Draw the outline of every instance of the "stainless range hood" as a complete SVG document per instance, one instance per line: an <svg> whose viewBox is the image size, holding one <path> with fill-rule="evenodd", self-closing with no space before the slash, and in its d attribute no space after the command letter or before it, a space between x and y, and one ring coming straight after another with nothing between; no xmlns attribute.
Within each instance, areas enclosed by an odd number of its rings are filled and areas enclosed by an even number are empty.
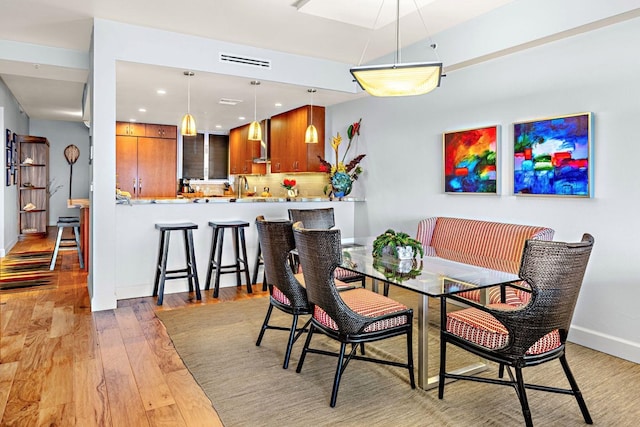
<svg viewBox="0 0 640 427"><path fill-rule="evenodd" d="M261 121L262 133L263 138L260 142L260 157L254 158L253 163L261 164L262 163L270 163L270 149L269 145L270 135L270 119L265 119Z"/></svg>

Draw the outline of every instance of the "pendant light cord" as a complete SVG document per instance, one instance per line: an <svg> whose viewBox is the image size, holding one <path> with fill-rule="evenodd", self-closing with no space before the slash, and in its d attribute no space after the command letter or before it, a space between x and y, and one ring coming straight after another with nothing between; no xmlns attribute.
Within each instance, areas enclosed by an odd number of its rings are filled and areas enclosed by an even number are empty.
<svg viewBox="0 0 640 427"><path fill-rule="evenodd" d="M310 121L311 121L310 125L313 125L313 95L315 91L315 89L310 89L311 95L310 113Z"/></svg>
<svg viewBox="0 0 640 427"><path fill-rule="evenodd" d="M190 78L188 78L188 108L187 110L189 115L190 113ZM190 77L189 75L188 77Z"/></svg>
<svg viewBox="0 0 640 427"><path fill-rule="evenodd" d="M384 0L382 0L379 9L372 27L369 33L369 36L359 60L358 65L359 67L362 63L363 59L371 40L371 36L379 20L384 3Z"/></svg>
<svg viewBox="0 0 640 427"><path fill-rule="evenodd" d="M427 26L421 11L417 4L416 0L412 0L415 6L426 33L427 37L429 41L429 45L435 53L437 61L437 62L441 62L440 58L437 51L437 45L433 40L429 31L428 30Z"/></svg>
<svg viewBox="0 0 640 427"><path fill-rule="evenodd" d="M396 46L395 63L396 65L400 63L401 59L400 46L400 24L399 19L400 21L400 0L397 0L396 3L397 3L396 14Z"/></svg>
<svg viewBox="0 0 640 427"><path fill-rule="evenodd" d="M257 81L253 83L254 87L254 121L257 121Z"/></svg>

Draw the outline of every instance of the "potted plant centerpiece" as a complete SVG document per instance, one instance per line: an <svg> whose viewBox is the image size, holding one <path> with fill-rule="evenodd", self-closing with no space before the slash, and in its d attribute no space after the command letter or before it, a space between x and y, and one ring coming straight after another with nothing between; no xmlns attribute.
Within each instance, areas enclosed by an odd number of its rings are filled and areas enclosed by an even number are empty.
<svg viewBox="0 0 640 427"><path fill-rule="evenodd" d="M418 265L416 258L419 254L421 259L424 255L424 251L421 242L411 237L406 233L388 229L374 240L372 255L376 258L374 262L374 267L388 278L400 281L410 278L415 278L421 273L422 267L422 262Z"/></svg>
<svg viewBox="0 0 640 427"><path fill-rule="evenodd" d="M424 251L421 242L411 237L406 233L402 232L396 232L392 229L388 229L382 234L376 237L373 243L373 257L379 257L385 255L390 255L398 259L415 259L419 253L421 259L424 255Z"/></svg>

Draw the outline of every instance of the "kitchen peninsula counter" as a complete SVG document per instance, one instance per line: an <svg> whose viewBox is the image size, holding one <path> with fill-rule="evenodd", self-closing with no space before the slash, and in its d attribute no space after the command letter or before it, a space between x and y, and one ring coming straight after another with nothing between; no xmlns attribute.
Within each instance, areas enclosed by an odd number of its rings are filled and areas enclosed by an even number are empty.
<svg viewBox="0 0 640 427"><path fill-rule="evenodd" d="M249 197L237 199L230 197L207 197L201 198L132 199L129 203L119 201L115 211L117 228L114 233L116 241L116 300L152 295L159 241L159 232L155 228L155 223L176 222L194 222L199 228L193 232L196 261L200 287L204 288L211 246L212 230L208 221L244 220L250 224L245 230L249 266L252 274L256 257L258 240L255 218L260 215L268 219L279 219L288 218L288 209L334 208L336 227L341 230L343 240L355 238L354 229L355 210L364 203L364 199L346 198L342 201L329 199L325 197L301 197L289 199L277 197ZM170 242L168 269L184 268L183 237L174 232ZM188 287L186 279L167 281L165 294L187 291ZM232 236L228 234L224 241L223 264L233 263ZM235 286L235 275L221 275L221 286ZM262 278L261 271L258 277Z"/></svg>
<svg viewBox="0 0 640 427"><path fill-rule="evenodd" d="M332 200L327 197L312 197L297 197L293 198L277 197L245 197L241 198L231 197L205 197L191 198L187 197L146 199L117 200L117 204L143 205L150 204L178 204L197 203L199 204L206 203L282 203L286 202L291 203L297 202L301 203L314 202L330 202L334 203L349 202L361 202L366 201L362 198L347 197L340 200L336 199Z"/></svg>

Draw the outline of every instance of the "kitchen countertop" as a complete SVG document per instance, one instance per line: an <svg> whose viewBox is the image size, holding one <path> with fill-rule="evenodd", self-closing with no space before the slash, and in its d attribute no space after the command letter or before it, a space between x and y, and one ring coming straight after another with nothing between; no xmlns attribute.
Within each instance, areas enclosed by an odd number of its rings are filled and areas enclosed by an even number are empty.
<svg viewBox="0 0 640 427"><path fill-rule="evenodd" d="M272 203L295 202L360 202L365 200L364 198L346 197L341 200L331 200L326 196L319 197L297 197L293 198L275 197L245 197L241 198L227 197L215 197L185 198L181 197L173 198L149 199L132 199L128 201L120 200L115 201L118 204L129 204L133 205L152 204L170 204L209 203Z"/></svg>

